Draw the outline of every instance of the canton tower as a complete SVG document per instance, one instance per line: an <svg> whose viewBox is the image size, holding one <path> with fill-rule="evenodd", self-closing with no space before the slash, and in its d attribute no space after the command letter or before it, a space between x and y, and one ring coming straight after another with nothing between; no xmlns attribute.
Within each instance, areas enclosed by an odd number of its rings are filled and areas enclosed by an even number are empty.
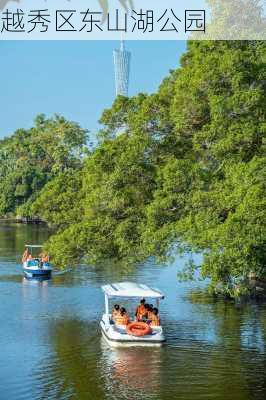
<svg viewBox="0 0 266 400"><path fill-rule="evenodd" d="M116 96L120 95L128 97L128 94L129 79L130 67L131 54L129 51L125 50L125 45L123 40L122 39L120 49L116 49L113 53L114 59L115 74Z"/></svg>

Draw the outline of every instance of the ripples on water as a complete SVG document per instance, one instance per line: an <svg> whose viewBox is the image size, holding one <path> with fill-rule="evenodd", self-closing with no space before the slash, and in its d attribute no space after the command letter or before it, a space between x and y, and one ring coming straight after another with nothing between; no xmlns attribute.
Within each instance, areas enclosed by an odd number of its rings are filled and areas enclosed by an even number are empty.
<svg viewBox="0 0 266 400"><path fill-rule="evenodd" d="M96 400L140 400L197 400L204 399L231 400L265 399L265 338L266 326L265 305L251 303L240 305L207 299L201 295L202 284L179 284L176 279L177 270L184 261L179 259L174 266L157 266L151 261L134 269L116 268L107 265L94 268L83 266L74 271L55 273L51 281L37 282L29 281L22 277L19 259L25 241L42 242L48 234L44 228L19 226L0 227L0 396L1 400L87 399ZM120 280L131 280L156 286L166 293L166 299L161 304L161 315L167 337L167 344L161 348L129 348L111 349L100 336L99 321L103 308L103 298L100 287L103 283Z"/></svg>

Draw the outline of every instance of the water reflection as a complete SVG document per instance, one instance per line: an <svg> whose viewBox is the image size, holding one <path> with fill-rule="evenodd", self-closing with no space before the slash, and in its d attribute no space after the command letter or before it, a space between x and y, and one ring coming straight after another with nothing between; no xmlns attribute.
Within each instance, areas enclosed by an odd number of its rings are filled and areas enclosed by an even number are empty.
<svg viewBox="0 0 266 400"><path fill-rule="evenodd" d="M28 287L45 287L52 282L51 278L46 278L42 277L38 278L29 278L23 277L22 280L22 285Z"/></svg>
<svg viewBox="0 0 266 400"><path fill-rule="evenodd" d="M241 350L247 348L254 348L259 351L265 353L265 314L266 308L264 304L259 304L254 301L244 303L226 302L220 299L214 301L212 297L208 296L202 291L198 291L192 295L188 295L188 299L193 303L195 312L199 315L201 315L203 320L207 321L207 325L212 332L212 336L215 337L214 341L217 345L221 345L226 348L230 349L230 347Z"/></svg>
<svg viewBox="0 0 266 400"><path fill-rule="evenodd" d="M10 282L17 283L21 282L21 275L19 274L15 275L11 274L7 275L9 274L5 275L0 275L0 282Z"/></svg>
<svg viewBox="0 0 266 400"><path fill-rule="evenodd" d="M18 223L9 224L1 223L0 228L0 258L7 260L20 260L22 254L24 250L25 243L42 244L48 238L52 231L44 225L38 225L16 224Z"/></svg>
<svg viewBox="0 0 266 400"><path fill-rule="evenodd" d="M34 378L44 389L37 398L91 399L115 399L136 400L140 398L145 399L167 400L174 399L203 399L207 398L244 400L253 399L263 399L265 387L264 372L265 361L264 356L258 357L257 353L244 352L234 347L234 341L229 352L224 350L223 346L209 345L195 341L188 346L184 343L179 347L178 351L174 351L172 347L167 345L161 348L110 348L103 339L99 340L100 336L97 320L87 322L65 316L63 320L50 322L46 335L49 339L51 348L50 355L38 369ZM255 371L251 369L255 361L256 371L253 383L257 382L255 387L252 383L252 377ZM233 397L226 397L229 392ZM178 389L178 397L174 396Z"/></svg>
<svg viewBox="0 0 266 400"><path fill-rule="evenodd" d="M110 348L102 337L101 344L102 351L100 365L106 391L113 394L114 398L116 393L121 393L123 398L134 399L137 391L139 397L147 394L147 392L154 393L158 392L160 388L161 362L162 348L156 348L133 347L129 348Z"/></svg>
<svg viewBox="0 0 266 400"><path fill-rule="evenodd" d="M19 258L25 242L30 241L37 243L50 234L42 227L0 226L0 323L1 327L0 342L1 353L0 362L0 398L4 400L44 400L48 399L73 400L140 400L199 400L203 399L228 400L263 400L266 396L265 367L266 305L256 303L238 304L212 300L201 293L203 284L179 284L176 278L178 268L182 266L183 260L177 260L176 265L158 266L152 260L135 268L107 263L93 267L83 265L74 270L55 272L49 281L39 281L23 278ZM167 339L166 345L161 348L125 348L111 349L102 339L98 323L104 308L103 296L100 287L104 282L131 280L158 287L167 295L161 303L161 316Z"/></svg>
<svg viewBox="0 0 266 400"><path fill-rule="evenodd" d="M55 320L50 322L46 333L50 341L51 349L50 356L46 358L36 371L34 375L34 380L39 383L39 389L38 398L45 399L51 398L76 399L100 399L104 398L104 390L101 384L99 384L100 371L97 367L97 362L100 352L98 337L98 325L96 321L89 324L77 319L71 319L67 316L62 320L57 321Z"/></svg>

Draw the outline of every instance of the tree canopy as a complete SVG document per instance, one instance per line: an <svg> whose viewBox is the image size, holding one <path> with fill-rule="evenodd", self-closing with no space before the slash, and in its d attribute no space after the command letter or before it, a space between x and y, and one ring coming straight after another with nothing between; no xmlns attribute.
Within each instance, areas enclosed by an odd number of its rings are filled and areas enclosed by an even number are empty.
<svg viewBox="0 0 266 400"><path fill-rule="evenodd" d="M45 173L42 188L30 210L58 228L46 245L57 264L63 266L85 258L90 264L108 258L130 262L136 262L152 256L165 260L176 252L197 252L203 255L202 266L189 264L183 276L192 276L199 267L201 276L210 278L213 290L236 296L248 290L246 284L249 273L253 272L260 277L265 277L265 117L266 47L265 42L255 41L191 41L182 59L180 67L170 73L164 80L155 94L141 94L131 98L117 97L111 108L103 112L101 122L103 127L99 134L99 143L96 149L85 157L82 164L73 149L78 149L78 156L84 142L85 132L64 121L64 132L78 132L74 142L66 142L66 154L59 145L56 154L46 146L44 161L41 156L34 165L39 174ZM6 194L5 204L13 204L25 188L26 179L10 180L15 189L10 199ZM47 146L51 139L51 124L59 124L57 120L45 122L48 126L40 131L48 135ZM24 139L32 134L31 130L16 133L16 142L21 134ZM8 157L1 168L7 169L10 161ZM10 152L17 161L16 153ZM38 125L32 131L39 131ZM7 205L1 210L9 210Z"/></svg>
<svg viewBox="0 0 266 400"><path fill-rule="evenodd" d="M26 215L30 214L30 206L46 183L58 175L68 170L76 170L80 168L82 164L82 157L86 152L87 132L77 124L66 120L60 116L48 119L43 115L38 115L35 120L34 127L28 130L20 129L11 136L0 141L0 216L8 213Z"/></svg>

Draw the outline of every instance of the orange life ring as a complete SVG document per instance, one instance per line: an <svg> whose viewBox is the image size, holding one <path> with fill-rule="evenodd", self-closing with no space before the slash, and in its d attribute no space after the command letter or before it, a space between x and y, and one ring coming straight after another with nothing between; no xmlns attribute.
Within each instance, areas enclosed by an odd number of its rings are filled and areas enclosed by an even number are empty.
<svg viewBox="0 0 266 400"><path fill-rule="evenodd" d="M126 328L126 330L129 335L136 336L143 336L148 334L151 332L151 328L150 327L147 323L143 322L133 322L129 324L128 324Z"/></svg>

